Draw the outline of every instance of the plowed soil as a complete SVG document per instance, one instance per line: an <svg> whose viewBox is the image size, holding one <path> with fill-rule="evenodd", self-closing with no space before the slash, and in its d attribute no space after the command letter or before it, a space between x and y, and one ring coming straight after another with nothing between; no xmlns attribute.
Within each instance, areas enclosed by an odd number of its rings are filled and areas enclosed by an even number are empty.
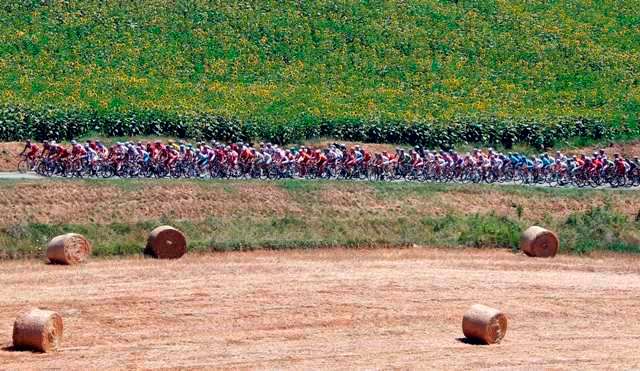
<svg viewBox="0 0 640 371"><path fill-rule="evenodd" d="M7 369L74 369L188 367L323 369L349 368L518 369L603 369L640 367L640 314L640 259L632 257L560 257L550 260L537 260L498 250L448 250L426 249L398 250L332 250L243 253L189 256L177 261L157 261L148 259L96 260L77 267L50 266L37 261L1 263L0 270L0 368ZM13 319L23 308L36 306L60 311L65 320L65 336L60 353L42 355L10 349ZM509 328L503 343L492 346L469 345L462 340L461 319L464 311L475 302L500 308L508 314Z"/></svg>

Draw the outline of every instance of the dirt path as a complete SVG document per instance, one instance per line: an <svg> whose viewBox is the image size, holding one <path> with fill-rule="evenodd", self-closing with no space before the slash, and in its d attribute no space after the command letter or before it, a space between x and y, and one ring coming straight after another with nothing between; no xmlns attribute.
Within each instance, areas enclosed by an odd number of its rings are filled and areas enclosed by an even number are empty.
<svg viewBox="0 0 640 371"><path fill-rule="evenodd" d="M66 331L62 352L46 355L0 350L0 369L51 368L73 369L182 367L319 368L486 368L521 369L532 368L640 368L640 309L640 259L631 257L576 258L563 256L552 260L533 260L504 251L412 249L359 251L341 250L242 253L185 257L181 261L167 262L140 259L100 260L78 267L49 266L36 261L2 263L0 274L0 347L10 346L12 322L18 312L25 307L38 306L57 310L64 316ZM473 346L461 342L461 314L475 301L498 307L509 313L510 327L504 342L496 346Z"/></svg>

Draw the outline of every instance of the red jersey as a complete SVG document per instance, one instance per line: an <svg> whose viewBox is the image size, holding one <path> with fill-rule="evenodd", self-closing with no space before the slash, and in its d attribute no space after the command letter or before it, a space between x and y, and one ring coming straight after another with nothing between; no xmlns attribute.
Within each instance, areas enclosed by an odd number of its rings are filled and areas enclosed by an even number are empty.
<svg viewBox="0 0 640 371"><path fill-rule="evenodd" d="M39 149L37 145L33 143L29 144L31 145L25 145L24 152L28 155L32 157L36 155L39 150Z"/></svg>
<svg viewBox="0 0 640 371"><path fill-rule="evenodd" d="M366 162L370 161L371 157L371 155L367 150L366 152L363 148L362 152L365 163Z"/></svg>
<svg viewBox="0 0 640 371"><path fill-rule="evenodd" d="M56 153L59 158L66 158L70 156L70 152L65 148L61 147L58 147L57 153Z"/></svg>
<svg viewBox="0 0 640 371"><path fill-rule="evenodd" d="M71 154L74 156L82 156L86 155L86 151L83 147L79 145L74 145L76 146L73 146Z"/></svg>

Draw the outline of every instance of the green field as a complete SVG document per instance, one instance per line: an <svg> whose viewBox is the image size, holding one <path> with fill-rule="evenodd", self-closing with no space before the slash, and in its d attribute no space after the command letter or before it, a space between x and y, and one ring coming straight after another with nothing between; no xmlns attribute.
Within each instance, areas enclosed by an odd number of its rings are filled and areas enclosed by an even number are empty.
<svg viewBox="0 0 640 371"><path fill-rule="evenodd" d="M552 120L559 117L601 118L612 125L636 121L640 106L640 13L638 0L626 1L432 1L249 1L157 0L135 1L6 1L0 8L0 102L36 109L51 105L57 108L97 112L117 112L143 110L167 112L204 112L267 124L306 120L344 119L448 122L457 118L489 117Z"/></svg>

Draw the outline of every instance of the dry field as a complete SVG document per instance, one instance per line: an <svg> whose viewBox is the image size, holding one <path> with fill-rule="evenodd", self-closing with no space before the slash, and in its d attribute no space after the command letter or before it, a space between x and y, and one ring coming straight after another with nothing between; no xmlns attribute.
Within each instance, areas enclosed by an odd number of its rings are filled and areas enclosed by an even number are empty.
<svg viewBox="0 0 640 371"><path fill-rule="evenodd" d="M536 260L498 250L444 250L427 248L400 250L329 250L191 255L177 261L158 261L146 259L96 260L78 267L50 266L37 261L3 262L0 269L0 369L48 368L71 369L188 367L327 369L406 367L410 368L595 369L640 367L640 263L640 258L616 255L585 258L563 256L550 260ZM65 338L60 353L43 355L10 350L12 321L20 310L34 305L59 311L65 319ZM471 345L461 341L461 316L468 306L477 302L501 308L508 313L510 324L504 343L493 346Z"/></svg>
<svg viewBox="0 0 640 371"><path fill-rule="evenodd" d="M150 181L144 180L121 181L124 187L107 182L92 183L58 180L37 181L26 180L0 188L0 226L26 222L53 223L109 223L113 222L132 223L165 217L198 221L213 215L219 218L236 217L298 216L305 217L312 209L315 215L332 215L336 217L347 217L357 213L364 213L371 217L386 217L393 213L394 217L439 216L493 212L502 216L516 216L515 205L523 206L525 218L540 220L548 214L562 219L572 213L608 204L615 210L632 218L639 214L640 193L631 191L591 192L583 200L552 193L532 192L505 192L502 188L474 187L447 188L428 194L415 194L420 190L419 186L406 191L386 192L377 190L369 184L343 182L338 188L331 183L321 184L317 182L313 191L289 192L274 182L242 181L211 182L207 181Z"/></svg>

